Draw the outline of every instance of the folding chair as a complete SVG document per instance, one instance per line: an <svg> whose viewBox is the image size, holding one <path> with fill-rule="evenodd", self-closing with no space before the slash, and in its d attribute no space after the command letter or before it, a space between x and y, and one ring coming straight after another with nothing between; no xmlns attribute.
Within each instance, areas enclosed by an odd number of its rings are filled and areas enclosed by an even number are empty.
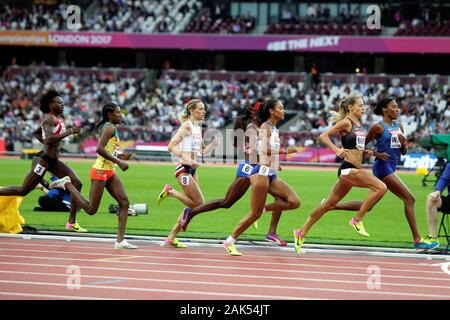
<svg viewBox="0 0 450 320"><path fill-rule="evenodd" d="M449 249L450 243L450 217L449 219L450 213L442 213L442 217L441 222L439 228L438 235L439 239L441 237L446 238L447 242L447 245L443 253L444 254L446 254Z"/></svg>

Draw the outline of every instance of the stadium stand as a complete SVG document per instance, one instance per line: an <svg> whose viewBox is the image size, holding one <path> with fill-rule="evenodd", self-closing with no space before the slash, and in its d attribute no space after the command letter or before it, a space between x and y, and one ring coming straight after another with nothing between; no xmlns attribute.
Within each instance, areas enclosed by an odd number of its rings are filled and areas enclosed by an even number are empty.
<svg viewBox="0 0 450 320"><path fill-rule="evenodd" d="M314 143L314 138L329 126L329 111L335 109L339 100L349 93L358 93L363 96L369 109L364 116L363 122L370 124L378 120L371 110L375 103L381 96L390 95L396 96L402 113L401 120L411 141L418 141L421 136L433 133L446 133L450 124L450 93L448 76L324 74L318 87L314 91L307 74L292 73L166 70L156 82L147 82L145 71L136 69L56 68L39 65L33 65L28 67L9 67L1 77L0 88L0 127L4 135L15 141L30 142L33 132L39 124L40 114L37 102L42 91L52 86L62 91L66 105L65 120L68 125L75 124L91 127L98 120L101 104L109 100L118 101L125 111L126 128L123 133L123 140L167 141L175 129L179 126L178 115L182 110L182 105L191 97L201 97L207 105L209 115L204 127L222 129L231 125L234 118L243 111L245 105L257 97L272 96L283 100L287 111L286 119L281 128L285 142L292 138L299 147Z"/></svg>

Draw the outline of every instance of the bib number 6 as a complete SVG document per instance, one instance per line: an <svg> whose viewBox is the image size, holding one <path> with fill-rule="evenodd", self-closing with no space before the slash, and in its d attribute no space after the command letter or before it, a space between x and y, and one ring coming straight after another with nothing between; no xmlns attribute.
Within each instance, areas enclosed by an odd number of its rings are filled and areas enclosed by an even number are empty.
<svg viewBox="0 0 450 320"><path fill-rule="evenodd" d="M251 174L253 167L247 164L244 164L244 165L241 170L244 174L249 175Z"/></svg>

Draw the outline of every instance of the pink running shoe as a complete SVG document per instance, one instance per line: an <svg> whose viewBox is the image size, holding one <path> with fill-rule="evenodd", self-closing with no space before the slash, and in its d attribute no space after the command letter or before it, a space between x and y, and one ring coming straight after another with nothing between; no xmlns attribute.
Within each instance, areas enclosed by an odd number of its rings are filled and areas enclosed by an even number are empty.
<svg viewBox="0 0 450 320"><path fill-rule="evenodd" d="M287 244L287 242L283 240L276 234L267 234L265 240L276 244L280 246L286 246Z"/></svg>

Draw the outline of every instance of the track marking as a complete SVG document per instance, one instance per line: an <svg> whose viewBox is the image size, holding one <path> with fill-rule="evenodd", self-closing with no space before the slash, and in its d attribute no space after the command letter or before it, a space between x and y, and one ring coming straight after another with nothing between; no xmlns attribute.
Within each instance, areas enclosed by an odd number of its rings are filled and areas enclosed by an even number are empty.
<svg viewBox="0 0 450 320"><path fill-rule="evenodd" d="M230 274L222 273L216 273L185 271L155 270L143 269L121 268L102 267L82 266L80 267L84 269L99 270L121 271L120 272L128 271L131 272L154 273L175 274L196 275L205 276L237 278L255 278L260 279L262 275L249 275L228 273ZM298 273L314 274L327 276L328 275L335 275L357 277L363 277L367 279L367 274L342 273L330 272L307 271L299 271ZM382 275L383 278L401 279L422 280L442 281L444 279L439 279L435 277L423 277L405 276L401 275L397 276L386 275ZM289 275L284 277L264 275L264 278L278 280L301 280L305 278L293 277ZM40 264L32 264L28 263L27 266L51 267L62 268L66 268L68 265ZM0 265L16 265L23 266L23 263L5 262L0 262ZM320 281L320 279L311 278ZM328 279L324 279L324 281L328 281ZM305 279L311 279L310 277Z"/></svg>
<svg viewBox="0 0 450 320"><path fill-rule="evenodd" d="M95 259L95 261L114 261L128 259L140 258L144 258L146 256L125 256L121 257L110 258L100 259ZM75 254L79 254L81 253L77 253ZM82 252L81 254L83 254Z"/></svg>
<svg viewBox="0 0 450 320"><path fill-rule="evenodd" d="M200 291L184 290L161 289L130 287L102 286L96 285L81 285L82 288L134 291L155 292L181 293L207 295L218 295L240 297L266 299L284 299L295 300L299 299L298 297L286 296L249 294L236 292L232 293L205 291L207 290ZM450 295L419 293L407 293L387 291L371 290L335 289L337 288L316 288L297 286L298 287L288 289L294 290L298 290L326 292L348 293L378 295L388 295L408 297L425 297L434 298L449 299ZM62 286L66 287L66 284L55 283L51 282L4 280L0 280L0 283L21 284L48 286ZM157 282L178 282L178 281L154 279ZM197 281L181 281L182 283L199 284ZM258 285L252 285L261 288L272 288L272 286ZM284 286L274 287L280 289L287 289ZM247 285L233 285L233 287L242 287ZM216 283L206 283L213 286Z"/></svg>
<svg viewBox="0 0 450 320"><path fill-rule="evenodd" d="M146 288L128 287L124 287L89 285L82 285L83 288L100 289L126 291L154 292L162 293L181 294L211 296L227 296L236 299L237 297L259 299L274 299L295 300L304 299L302 298L294 298L290 296L262 295L253 294L233 293L211 292L204 291L182 290L158 289ZM4 280L0 280L0 283L18 284L22 284L43 286L47 286L66 287L66 284L55 283L49 282L40 282L20 281Z"/></svg>
<svg viewBox="0 0 450 320"><path fill-rule="evenodd" d="M350 266L346 266L314 264L303 263L302 260L295 264L275 262L261 262L245 261L238 259L232 260L230 259L226 260L214 259L214 262L219 262L240 264L247 265L271 265L285 267L285 266L308 267L343 269L353 269L366 271L368 267ZM144 258L168 260L169 259L187 261L185 260L202 261L207 263L211 263L211 259L177 257L176 257L142 256ZM383 267L383 271L402 272L406 272L439 274L442 272L430 270L396 269L387 268ZM47 257L38 256L4 255L0 254L1 257L11 257L35 259L43 259L56 260L60 259L65 260L68 258ZM55 251L19 249L0 249L0 253L2 250L9 251L22 251L36 253L48 253L55 254ZM61 254L88 255L112 255L110 254L103 254L80 252L66 251L57 253ZM167 263L149 262L135 262L123 261L123 263L131 264L162 265L167 265ZM262 270L290 272L295 270L264 269L258 268L247 268L238 266L238 268L246 270ZM79 259L70 257L71 260L76 261L93 261L110 262L109 259L97 260L99 259ZM212 267L225 269L232 268L227 266L218 266L202 265L197 267L203 267L207 268ZM366 264L376 264L377 261L366 262ZM177 264L181 266L193 266L186 264ZM347 263L353 264L353 260L348 260ZM127 256L134 258L137 256Z"/></svg>
<svg viewBox="0 0 450 320"><path fill-rule="evenodd" d="M121 277L120 279L116 279L104 281L92 282L90 285L115 283L116 282L121 282L125 280L150 282L156 282L181 283L192 284L215 285L245 287L267 288L274 289L288 289L297 290L298 286L292 286L276 285L252 283L239 283L221 282L211 281L189 280L184 280L178 279L174 280L157 278L141 277ZM283 278L283 280L310 281L308 282L336 283L361 284L366 285L366 281L340 280L308 278L300 278ZM404 284L383 282L382 283L383 286L412 287L422 288L443 289L448 289L450 295L450 290L448 286L430 285ZM38 272L20 271L0 271L0 274L16 274L27 275L29 274L62 277L66 277L67 275L59 273ZM88 278L111 279L111 276L91 275L83 274L82 278ZM372 290L367 291L372 293ZM236 277L240 277L238 274Z"/></svg>
<svg viewBox="0 0 450 320"><path fill-rule="evenodd" d="M77 296L53 295L43 294L27 293L7 292L0 292L0 295L13 296L29 297L38 298L45 298L50 299L48 298L59 299L65 299L92 300L121 300L123 299L117 298L107 298L95 297L81 296L83 297Z"/></svg>

